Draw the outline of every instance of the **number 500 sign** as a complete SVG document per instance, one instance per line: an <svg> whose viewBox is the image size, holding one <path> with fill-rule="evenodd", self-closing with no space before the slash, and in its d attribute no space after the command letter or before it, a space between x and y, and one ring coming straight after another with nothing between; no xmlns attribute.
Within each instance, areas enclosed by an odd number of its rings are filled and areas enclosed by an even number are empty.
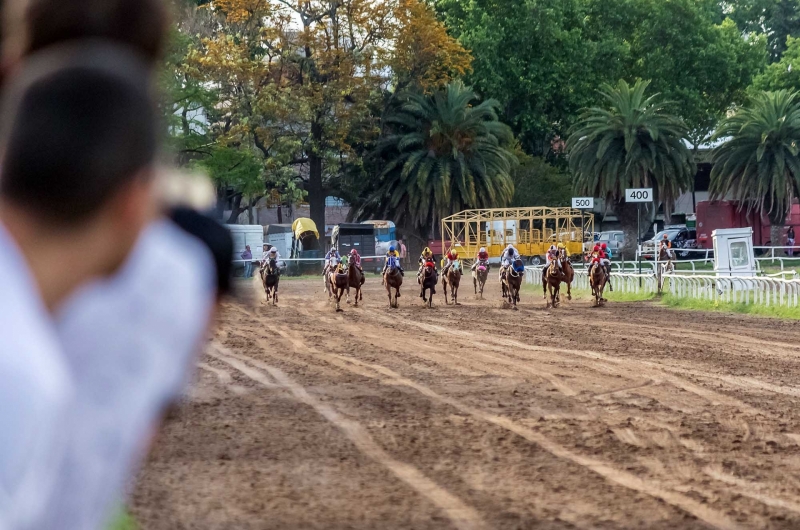
<svg viewBox="0 0 800 530"><path fill-rule="evenodd" d="M637 188L635 189L626 189L625 194L626 202L631 203L644 203L653 201L653 193L652 188Z"/></svg>

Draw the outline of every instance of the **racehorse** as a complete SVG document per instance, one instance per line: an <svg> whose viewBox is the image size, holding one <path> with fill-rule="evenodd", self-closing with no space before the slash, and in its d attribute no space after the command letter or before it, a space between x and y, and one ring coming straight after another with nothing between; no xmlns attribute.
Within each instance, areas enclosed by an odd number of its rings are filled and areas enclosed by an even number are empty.
<svg viewBox="0 0 800 530"><path fill-rule="evenodd" d="M567 285L567 299L572 301L571 292L571 285L574 281L575 273L574 268L571 261L567 255L566 249L561 249L562 268L562 272L564 276L563 280Z"/></svg>
<svg viewBox="0 0 800 530"><path fill-rule="evenodd" d="M513 305L514 309L518 308L516 303L520 302L520 297L519 293L521 288L522 280L522 275L524 271L524 263L520 260L516 260L505 272L501 281L502 291L503 298L507 298L509 304Z"/></svg>
<svg viewBox="0 0 800 530"><path fill-rule="evenodd" d="M590 283L594 297L595 295L595 306L602 306L606 301L603 297L603 293L607 280L606 272L601 265L595 265L592 269L590 279Z"/></svg>
<svg viewBox="0 0 800 530"><path fill-rule="evenodd" d="M664 266L664 272L674 272L674 268L673 257L672 253L667 247L662 245L659 252L658 262L667 262Z"/></svg>
<svg viewBox="0 0 800 530"><path fill-rule="evenodd" d="M329 281L332 291L332 295L335 301L336 312L341 312L340 303L341 299L349 288L348 266L346 257L343 257L337 267L336 267L329 272Z"/></svg>
<svg viewBox="0 0 800 530"><path fill-rule="evenodd" d="M349 287L347 291L347 303L350 304L350 288L355 289L355 307L358 307L358 303L363 300L362 287L365 282L365 276L361 270L354 264L348 268L348 281Z"/></svg>
<svg viewBox="0 0 800 530"><path fill-rule="evenodd" d="M438 276L436 271L435 264L431 259L425 262L419 282L421 287L420 297L423 298L423 302L427 303L428 307L432 308L432 300L438 280ZM430 295L426 299L426 291L430 291Z"/></svg>
<svg viewBox="0 0 800 530"><path fill-rule="evenodd" d="M446 304L449 305L447 290L448 285L450 285L452 297L453 305L458 305L457 298L460 281L463 274L462 265L460 260L454 260L445 276L443 274L442 283L444 291L444 296Z"/></svg>
<svg viewBox="0 0 800 530"><path fill-rule="evenodd" d="M267 302L272 301L272 306L278 303L278 289L280 273L276 260L277 259L271 258L267 263L266 267L262 268L260 272L262 282L265 292Z"/></svg>
<svg viewBox="0 0 800 530"><path fill-rule="evenodd" d="M386 287L389 299L390 308L396 308L400 306L397 300L400 295L400 288L403 282L403 277L397 264L397 258L389 258L387 269L384 275L384 283ZM392 296L392 289L395 289L395 297Z"/></svg>
<svg viewBox="0 0 800 530"><path fill-rule="evenodd" d="M475 268L472 272L473 282L476 296L480 295L480 298L483 299L483 293L486 282L488 278L489 270L488 263L484 264L484 263L479 262Z"/></svg>
<svg viewBox="0 0 800 530"><path fill-rule="evenodd" d="M542 275L544 299L547 300L547 292L549 287L550 295L550 299L547 303L547 308L554 307L558 307L560 300L560 285L565 279L563 269L559 269L559 264L563 265L560 254L556 259L552 260L549 266L544 270Z"/></svg>

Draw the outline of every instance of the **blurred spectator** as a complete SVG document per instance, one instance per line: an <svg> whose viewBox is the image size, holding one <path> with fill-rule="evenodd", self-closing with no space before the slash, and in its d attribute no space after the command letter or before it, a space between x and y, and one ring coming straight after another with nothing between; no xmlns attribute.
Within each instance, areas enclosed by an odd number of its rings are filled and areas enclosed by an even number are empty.
<svg viewBox="0 0 800 530"><path fill-rule="evenodd" d="M43 54L29 60L8 85L2 101L3 124L0 142L4 155L0 168L0 259L3 272L0 326L6 327L0 335L0 395L3 405L3 427L0 431L0 528L42 528L39 519L46 511L45 502L54 485L58 463L65 453L65 434L76 393L48 312L56 311L73 292L91 279L114 274L125 260L153 212L152 181L156 139L156 121L143 65L131 55L112 48L93 47Z"/></svg>
<svg viewBox="0 0 800 530"><path fill-rule="evenodd" d="M403 240L399 240L400 253L401 263L405 263L407 260L407 248Z"/></svg>
<svg viewBox="0 0 800 530"><path fill-rule="evenodd" d="M790 226L787 233L787 246L791 248L788 249L788 256L793 257L794 252L795 238L795 232L793 226Z"/></svg>
<svg viewBox="0 0 800 530"><path fill-rule="evenodd" d="M252 253L249 245L247 245L244 252L241 253L241 258L245 261L244 266L245 268L244 273L244 277L248 278L252 277L253 271L252 257Z"/></svg>

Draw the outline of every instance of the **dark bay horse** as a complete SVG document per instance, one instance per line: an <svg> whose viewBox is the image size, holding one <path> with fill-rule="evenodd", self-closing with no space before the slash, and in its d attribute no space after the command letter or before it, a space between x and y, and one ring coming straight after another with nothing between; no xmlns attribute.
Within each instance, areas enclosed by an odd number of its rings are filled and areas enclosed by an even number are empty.
<svg viewBox="0 0 800 530"><path fill-rule="evenodd" d="M348 269L348 281L349 287L347 291L347 303L350 304L350 288L355 289L354 306L358 308L359 301L363 300L362 288L365 283L365 276L361 270L354 264L351 264Z"/></svg>
<svg viewBox="0 0 800 530"><path fill-rule="evenodd" d="M443 275L442 282L444 292L444 296L446 304L449 305L447 289L449 284L451 290L453 305L459 305L457 301L458 291L462 275L463 275L462 265L460 260L455 260L451 265L446 275Z"/></svg>
<svg viewBox="0 0 800 530"><path fill-rule="evenodd" d="M419 281L421 288L420 296L430 309L432 306L432 301L436 286L438 282L438 275L433 260L427 260L423 266L422 272ZM429 297L426 297L426 291L430 291Z"/></svg>
<svg viewBox="0 0 800 530"><path fill-rule="evenodd" d="M483 299L483 293L486 282L488 278L489 271L489 267L488 263L480 263L480 261L472 272L473 282L475 293L475 295Z"/></svg>
<svg viewBox="0 0 800 530"><path fill-rule="evenodd" d="M607 301L603 298L603 294L607 279L606 273L602 266L597 265L592 268L592 271L590 277L590 284L592 289L592 293L595 297L595 306L601 306Z"/></svg>
<svg viewBox="0 0 800 530"><path fill-rule="evenodd" d="M396 258L391 258L386 271L384 274L384 283L386 287L389 299L390 308L395 308L399 307L398 299L400 296L400 288L403 282L403 277L395 261ZM394 297L392 291L394 288Z"/></svg>
<svg viewBox="0 0 800 530"><path fill-rule="evenodd" d="M280 272L276 260L273 258L268 261L266 266L260 270L262 284L264 288L267 302L271 301L274 306L278 301L278 288L280 276Z"/></svg>
<svg viewBox="0 0 800 530"><path fill-rule="evenodd" d="M503 298L507 298L508 303L517 309L517 303L520 302L520 292L522 281L522 277L524 273L524 265L522 260L517 260L504 272L501 282Z"/></svg>

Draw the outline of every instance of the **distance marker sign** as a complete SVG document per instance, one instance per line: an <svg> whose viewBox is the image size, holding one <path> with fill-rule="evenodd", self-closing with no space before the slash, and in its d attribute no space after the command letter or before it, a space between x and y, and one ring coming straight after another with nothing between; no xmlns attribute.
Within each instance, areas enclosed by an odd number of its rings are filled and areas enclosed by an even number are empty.
<svg viewBox="0 0 800 530"><path fill-rule="evenodd" d="M653 201L653 192L652 188L635 188L633 189L626 189L625 193L626 203L648 203Z"/></svg>
<svg viewBox="0 0 800 530"><path fill-rule="evenodd" d="M594 198L590 197L572 197L572 208L579 209L594 209Z"/></svg>

